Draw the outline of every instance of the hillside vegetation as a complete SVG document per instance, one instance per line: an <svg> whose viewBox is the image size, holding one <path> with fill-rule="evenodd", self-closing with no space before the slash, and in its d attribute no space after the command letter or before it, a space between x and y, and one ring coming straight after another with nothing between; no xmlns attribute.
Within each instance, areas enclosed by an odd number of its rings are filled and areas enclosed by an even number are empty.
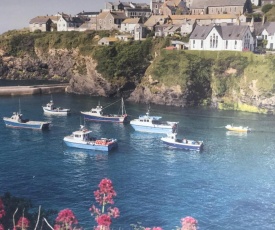
<svg viewBox="0 0 275 230"><path fill-rule="evenodd" d="M54 75L55 80L61 74L60 80L74 78L74 87L78 89L77 93L81 92L81 88L86 87L86 92L92 92L85 82L90 81L90 87L96 89L95 84L99 84L107 96L106 90L111 89L99 79L91 81L90 68L94 68L113 86L112 94L128 83L149 89L151 98L156 97L155 103L172 103L174 97L178 99L176 106L185 106L210 105L224 109L233 109L267 113L275 103L275 78L274 73L275 59L274 55L257 55L250 52L228 52L176 50L169 51L162 49L170 44L168 39L150 37L143 41L118 42L110 46L101 46L97 44L100 38L114 34L106 31L99 32L65 32L35 33L11 31L0 36L0 48L5 57L9 56L24 60L25 55L33 58L32 67L22 71L20 65L16 71L12 72L13 65L8 66L0 55L0 72L2 76L10 72L18 76L34 77L40 74L46 79ZM64 51L62 55L50 56L51 49ZM88 63L87 58L97 61L95 66ZM77 50L76 56L72 56L69 50ZM44 55L43 60L38 57L38 51ZM29 75L27 71L32 71L36 74ZM132 86L125 90L135 90ZM77 80L83 78L81 85ZM145 93L140 90L140 94Z"/></svg>

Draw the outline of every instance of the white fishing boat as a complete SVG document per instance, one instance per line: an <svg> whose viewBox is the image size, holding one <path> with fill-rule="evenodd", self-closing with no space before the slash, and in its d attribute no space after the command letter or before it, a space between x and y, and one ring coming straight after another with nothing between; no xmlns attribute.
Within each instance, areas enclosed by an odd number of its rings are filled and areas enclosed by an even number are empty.
<svg viewBox="0 0 275 230"><path fill-rule="evenodd" d="M102 122L108 122L123 123L127 123L128 121L128 115L127 115L125 107L123 97L121 100L121 104L120 113L118 114L107 114L103 113L103 110L108 107L118 102L118 101L112 104L107 106L104 108L99 104L96 108L92 108L90 111L82 112L80 113L84 115L84 119L87 120Z"/></svg>
<svg viewBox="0 0 275 230"><path fill-rule="evenodd" d="M248 127L240 126L229 125L226 125L225 128L230 131L243 132L249 132L252 130Z"/></svg>
<svg viewBox="0 0 275 230"><path fill-rule="evenodd" d="M199 141L184 139L186 138L181 139L177 138L177 133L169 133L171 134L167 134L167 137L163 137L162 136L161 141L167 145L172 147L186 150L190 150L201 151L203 148L203 141Z"/></svg>
<svg viewBox="0 0 275 230"><path fill-rule="evenodd" d="M40 130L49 128L50 122L36 121L32 121L28 119L23 119L23 115L20 113L16 112L15 111L11 117L4 117L3 119L7 127L18 128L38 129L40 129Z"/></svg>
<svg viewBox="0 0 275 230"><path fill-rule="evenodd" d="M149 108L147 112L145 115L140 115L139 118L131 120L130 123L130 124L136 131L154 133L172 133L176 131L178 127L178 122L167 121L163 121L161 116L150 116L150 113Z"/></svg>
<svg viewBox="0 0 275 230"><path fill-rule="evenodd" d="M92 132L81 125L80 130L74 131L71 135L64 137L64 141L67 146L76 148L92 150L107 151L107 152L117 148L118 144L117 145L117 140L112 138L97 138L93 136L92 137Z"/></svg>
<svg viewBox="0 0 275 230"><path fill-rule="evenodd" d="M3 117L6 127L18 128L37 129L41 130L44 129L48 129L50 125L50 122L38 121L33 121L28 119L24 119L22 114L21 111L20 104L20 100L19 102L19 112L13 112L12 116L10 117Z"/></svg>
<svg viewBox="0 0 275 230"><path fill-rule="evenodd" d="M52 99L50 102L45 105L47 106L42 106L43 110L46 114L59 115L68 115L70 113L70 109L68 109L60 107L55 107Z"/></svg>

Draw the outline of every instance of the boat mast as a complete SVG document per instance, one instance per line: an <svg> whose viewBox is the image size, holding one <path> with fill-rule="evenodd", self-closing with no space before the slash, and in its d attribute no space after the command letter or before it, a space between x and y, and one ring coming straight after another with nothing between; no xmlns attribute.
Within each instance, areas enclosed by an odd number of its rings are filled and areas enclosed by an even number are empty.
<svg viewBox="0 0 275 230"><path fill-rule="evenodd" d="M19 99L19 109L18 113L21 114L21 108L20 97Z"/></svg>
<svg viewBox="0 0 275 230"><path fill-rule="evenodd" d="M126 114L126 108L125 110L124 100L122 96L121 103L121 114L122 112L121 116L122 115Z"/></svg>

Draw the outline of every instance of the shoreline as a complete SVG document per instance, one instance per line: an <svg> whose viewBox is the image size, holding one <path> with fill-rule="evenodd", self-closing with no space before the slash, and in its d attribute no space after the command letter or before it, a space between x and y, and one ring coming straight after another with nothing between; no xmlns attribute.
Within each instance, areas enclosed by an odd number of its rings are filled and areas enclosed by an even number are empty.
<svg viewBox="0 0 275 230"><path fill-rule="evenodd" d="M9 96L26 95L45 94L59 93L66 92L67 92L67 87L70 85L67 83L65 84L56 84L42 85L22 86L4 86L0 87L0 96Z"/></svg>

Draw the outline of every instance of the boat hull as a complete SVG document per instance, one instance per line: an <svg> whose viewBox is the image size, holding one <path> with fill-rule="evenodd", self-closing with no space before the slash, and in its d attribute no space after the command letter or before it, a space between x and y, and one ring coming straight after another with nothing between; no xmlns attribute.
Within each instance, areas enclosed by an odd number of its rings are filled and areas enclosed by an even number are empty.
<svg viewBox="0 0 275 230"><path fill-rule="evenodd" d="M69 147L78 148L80 149L95 150L108 152L118 147L117 142L113 142L108 145L98 145L94 143L90 142L78 142L72 141L65 137L64 139L64 143Z"/></svg>
<svg viewBox="0 0 275 230"><path fill-rule="evenodd" d="M67 109L61 110L50 110L46 108L43 107L43 109L44 113L54 115L62 115L64 116L69 114L70 112L71 111Z"/></svg>
<svg viewBox="0 0 275 230"><path fill-rule="evenodd" d="M44 129L48 129L50 124L51 123L45 122L33 121L23 122L25 123L19 122L15 122L17 121L12 120L9 118L3 118L4 122L7 127L18 128L35 129L40 130Z"/></svg>
<svg viewBox="0 0 275 230"><path fill-rule="evenodd" d="M251 131L248 127L236 126L226 125L228 126L225 126L226 129L230 131L241 132L250 132Z"/></svg>
<svg viewBox="0 0 275 230"><path fill-rule="evenodd" d="M162 141L167 145L175 148L187 150L200 151L203 149L203 142L197 142L193 141L188 144L180 142L176 142L173 140L168 139L170 138L161 138ZM200 144L197 144L198 143Z"/></svg>
<svg viewBox="0 0 275 230"><path fill-rule="evenodd" d="M130 122L131 126L135 129L135 131L151 133L159 133L161 134L172 133L172 131L173 131L171 126L162 126L158 125L146 126L138 125L131 123Z"/></svg>
<svg viewBox="0 0 275 230"><path fill-rule="evenodd" d="M120 123L124 123L128 122L127 116L126 115L124 116L99 116L91 115L87 112L88 113L82 112L80 112L84 115L84 119L93 121L102 122L109 122Z"/></svg>

